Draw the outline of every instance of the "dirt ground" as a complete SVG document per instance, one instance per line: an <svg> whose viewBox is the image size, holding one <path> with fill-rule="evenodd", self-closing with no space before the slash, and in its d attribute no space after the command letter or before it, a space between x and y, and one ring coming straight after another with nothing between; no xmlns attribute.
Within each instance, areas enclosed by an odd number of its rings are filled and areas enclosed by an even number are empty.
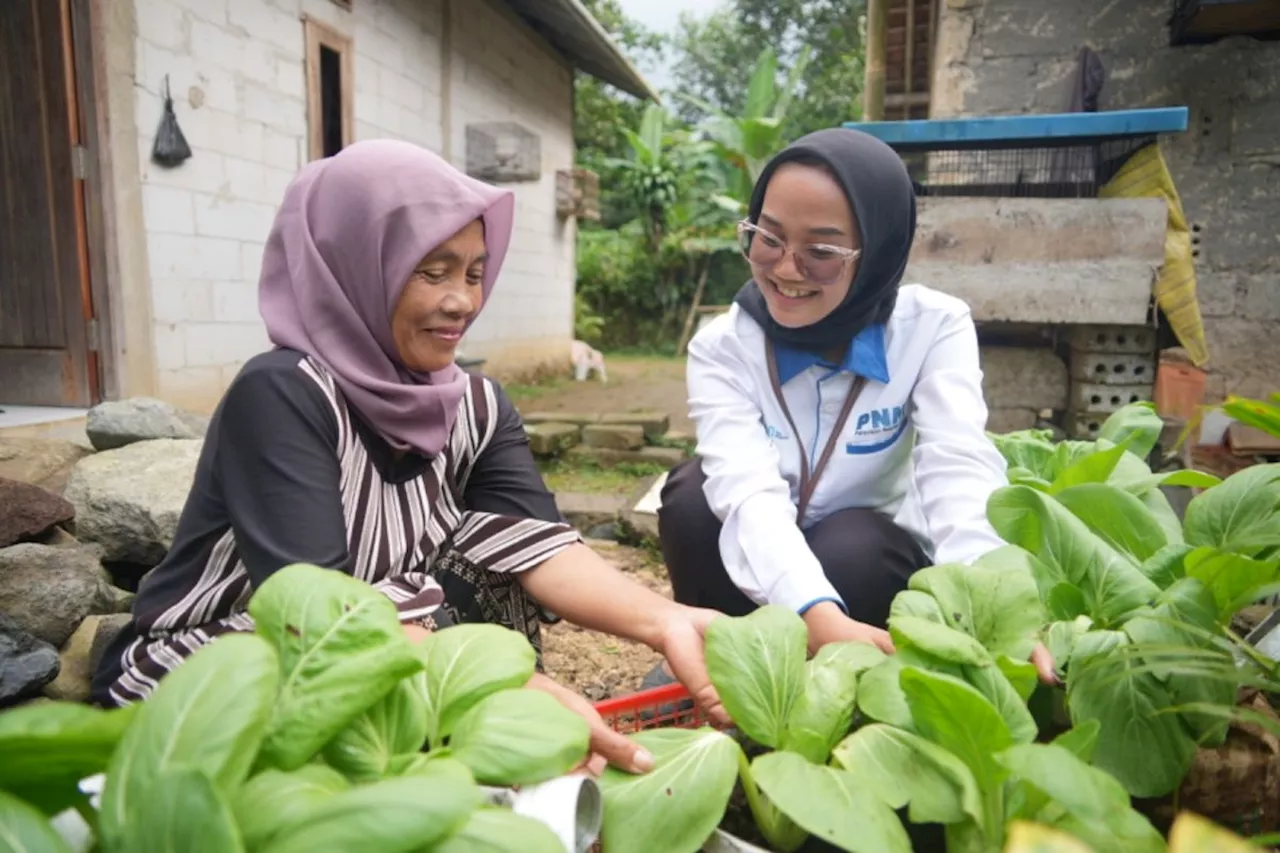
<svg viewBox="0 0 1280 853"><path fill-rule="evenodd" d="M670 430L691 433L693 428L687 414L687 397L683 359L652 357L606 356L608 383L602 383L593 375L589 381L577 382L569 378L550 381L539 385L510 385L506 389L519 409L524 412L621 412L660 411L670 415Z"/></svg>
<svg viewBox="0 0 1280 853"><path fill-rule="evenodd" d="M637 690L642 679L661 658L645 646L584 629L563 622L543 628L544 662L548 674L566 686L572 687L592 701L629 694ZM591 541L592 547L622 571L646 586L668 597L672 593L662 565L647 551L610 542Z"/></svg>

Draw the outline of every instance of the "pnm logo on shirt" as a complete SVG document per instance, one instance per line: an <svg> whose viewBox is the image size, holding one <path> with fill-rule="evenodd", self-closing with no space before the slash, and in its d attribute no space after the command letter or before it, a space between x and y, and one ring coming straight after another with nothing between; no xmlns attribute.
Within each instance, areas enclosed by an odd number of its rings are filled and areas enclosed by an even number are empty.
<svg viewBox="0 0 1280 853"><path fill-rule="evenodd" d="M904 409L900 406L876 409L858 414L855 424L855 434L861 436L869 436L879 433L896 431L902 423Z"/></svg>

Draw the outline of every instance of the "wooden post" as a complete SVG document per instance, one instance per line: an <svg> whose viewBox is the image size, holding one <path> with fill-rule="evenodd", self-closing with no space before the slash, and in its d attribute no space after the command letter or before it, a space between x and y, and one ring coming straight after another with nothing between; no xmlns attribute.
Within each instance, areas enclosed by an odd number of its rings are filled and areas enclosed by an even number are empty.
<svg viewBox="0 0 1280 853"><path fill-rule="evenodd" d="M867 0L867 33L866 56L863 101L863 121L882 121L884 117L884 104L886 69L886 55L887 9L889 0Z"/></svg>

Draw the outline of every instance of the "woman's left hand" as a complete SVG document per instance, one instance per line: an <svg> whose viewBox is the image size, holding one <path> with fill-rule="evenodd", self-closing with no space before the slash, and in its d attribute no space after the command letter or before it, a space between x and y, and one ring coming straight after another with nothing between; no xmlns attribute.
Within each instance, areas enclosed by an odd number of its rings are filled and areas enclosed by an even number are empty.
<svg viewBox="0 0 1280 853"><path fill-rule="evenodd" d="M590 731L590 753L584 767L593 776L599 775L607 764L632 773L645 773L653 768L653 758L647 751L607 725L589 701L576 692L563 686L544 674L536 672L525 688L540 690L551 695L567 708L582 717L588 724Z"/></svg>
<svg viewBox="0 0 1280 853"><path fill-rule="evenodd" d="M1048 686L1057 686L1061 683L1055 671L1055 664L1051 654L1043 643L1038 643L1032 652L1030 660L1035 665L1040 681Z"/></svg>
<svg viewBox="0 0 1280 853"><path fill-rule="evenodd" d="M672 675L686 687L699 709L717 726L730 726L732 722L720 699L708 673L705 657L705 631L711 621L723 615L717 611L680 605L678 610L668 619L656 648L665 658Z"/></svg>

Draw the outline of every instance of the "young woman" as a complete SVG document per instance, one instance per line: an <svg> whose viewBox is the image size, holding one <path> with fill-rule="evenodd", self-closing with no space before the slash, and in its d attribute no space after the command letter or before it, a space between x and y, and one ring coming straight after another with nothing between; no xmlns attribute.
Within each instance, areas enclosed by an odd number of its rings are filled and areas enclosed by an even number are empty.
<svg viewBox="0 0 1280 853"><path fill-rule="evenodd" d="M712 613L678 605L628 580L585 546L559 513L535 466L519 416L495 382L463 373L453 362L457 344L490 296L512 234L513 195L466 177L427 150L395 141L368 141L306 166L287 191L266 247L260 285L260 309L275 349L248 361L215 412L173 547L141 584L131 621L104 656L93 685L97 702L115 706L146 698L164 675L198 647L228 632L253 630L245 608L254 588L280 567L303 561L351 574L387 594L412 638L455 622L487 621L523 631L537 645L542 607L587 627L643 642L663 654L672 668L718 719L725 719L705 672L701 634ZM606 727L584 699L539 674L528 686L550 692L593 724L593 751L624 769L647 770L652 759Z"/></svg>
<svg viewBox="0 0 1280 853"><path fill-rule="evenodd" d="M761 174L739 235L753 275L730 310L703 329L689 344L688 399L698 438L698 457L674 470L661 496L660 537L677 601L739 616L766 602L792 608L806 620L813 649L832 641L862 640L893 651L885 626L891 601L917 569L936 563L967 563L1004 544L984 518L987 497L1006 482L1004 461L984 435L986 417L975 327L964 302L917 284L900 286L917 224L913 186L899 157L884 143L857 131L836 128L809 135L778 154ZM1042 677L1053 678L1047 655L1036 653Z"/></svg>

